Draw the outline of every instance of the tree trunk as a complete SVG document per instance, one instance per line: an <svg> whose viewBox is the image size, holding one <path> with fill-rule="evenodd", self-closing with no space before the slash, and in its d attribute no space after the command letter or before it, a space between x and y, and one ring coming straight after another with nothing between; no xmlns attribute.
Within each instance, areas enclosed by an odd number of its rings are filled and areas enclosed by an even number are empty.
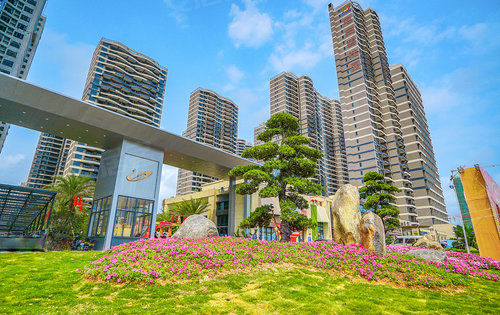
<svg viewBox="0 0 500 315"><path fill-rule="evenodd" d="M284 243L289 242L290 242L290 236L292 232L289 225L287 221L281 221L280 231L281 233L281 239L280 241Z"/></svg>

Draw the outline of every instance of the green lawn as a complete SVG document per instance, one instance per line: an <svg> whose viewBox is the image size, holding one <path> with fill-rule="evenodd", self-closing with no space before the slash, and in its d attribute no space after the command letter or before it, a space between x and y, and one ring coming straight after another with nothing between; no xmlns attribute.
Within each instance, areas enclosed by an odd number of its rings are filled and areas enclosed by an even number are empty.
<svg viewBox="0 0 500 315"><path fill-rule="evenodd" d="M120 285L113 283L93 283L85 280L75 271L102 254L89 252L49 252L45 253L0 253L0 314L19 313L39 314L44 313L137 313L141 311L148 313L249 313L253 314L272 313L367 313L410 313L433 314L500 313L500 283L477 279L470 279L470 285L459 292L443 292L427 289L395 288L389 285L372 283L359 279L338 278L324 272L300 267L278 266L267 269L229 274L218 279L161 285L140 285L133 283Z"/></svg>

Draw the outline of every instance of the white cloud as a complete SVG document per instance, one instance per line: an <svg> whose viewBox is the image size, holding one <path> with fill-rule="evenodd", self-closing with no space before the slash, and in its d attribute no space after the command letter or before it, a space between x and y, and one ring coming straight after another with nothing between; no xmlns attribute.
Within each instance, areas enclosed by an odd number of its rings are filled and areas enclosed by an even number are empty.
<svg viewBox="0 0 500 315"><path fill-rule="evenodd" d="M165 199L167 199L176 195L176 189L178 169L174 167L167 165L163 165L162 172L159 195L159 200L158 211L161 212L163 201Z"/></svg>
<svg viewBox="0 0 500 315"><path fill-rule="evenodd" d="M168 0L162 1L166 4L169 10L169 15L176 23L180 28L185 28L189 27L188 19L188 15L190 11L202 9L207 7L216 5L222 2L222 0Z"/></svg>
<svg viewBox="0 0 500 315"><path fill-rule="evenodd" d="M268 14L259 11L251 0L245 0L245 10L241 10L237 5L232 4L229 15L234 18L229 25L228 29L228 33L233 42L236 47L242 46L254 47L258 47L270 40L273 34L272 20Z"/></svg>
<svg viewBox="0 0 500 315"><path fill-rule="evenodd" d="M274 51L269 58L269 62L273 68L277 71L292 71L292 69L300 68L303 69L311 69L322 59L323 55L319 52L314 50L311 44L307 44L304 48L293 50L288 49L282 46L277 46Z"/></svg>
<svg viewBox="0 0 500 315"><path fill-rule="evenodd" d="M477 23L477 24L470 26L465 25L460 28L458 32L461 35L466 39L470 41L475 41L480 38L484 37L487 27L486 23Z"/></svg>
<svg viewBox="0 0 500 315"><path fill-rule="evenodd" d="M26 155L25 154L21 154L9 155L4 154L0 155L0 169L5 170L10 170L17 165L22 162L26 159Z"/></svg>

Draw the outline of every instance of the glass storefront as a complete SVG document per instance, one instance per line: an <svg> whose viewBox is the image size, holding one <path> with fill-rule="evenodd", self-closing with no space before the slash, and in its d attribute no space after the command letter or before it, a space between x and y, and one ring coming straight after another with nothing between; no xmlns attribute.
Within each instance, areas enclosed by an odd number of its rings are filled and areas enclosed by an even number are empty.
<svg viewBox="0 0 500 315"><path fill-rule="evenodd" d="M114 237L149 237L154 202L150 200L141 199L122 196L118 197L117 209L113 234Z"/></svg>
<svg viewBox="0 0 500 315"><path fill-rule="evenodd" d="M216 211L217 225L217 229L220 237L221 236L227 236L228 234L228 217L229 201L220 201L216 203Z"/></svg>
<svg viewBox="0 0 500 315"><path fill-rule="evenodd" d="M112 196L109 196L101 199L94 200L91 212L89 223L88 231L87 235L94 237L105 237L111 205Z"/></svg>
<svg viewBox="0 0 500 315"><path fill-rule="evenodd" d="M260 227L258 231L259 236L259 240L266 240L268 241L275 240L277 239L276 234L273 227Z"/></svg>

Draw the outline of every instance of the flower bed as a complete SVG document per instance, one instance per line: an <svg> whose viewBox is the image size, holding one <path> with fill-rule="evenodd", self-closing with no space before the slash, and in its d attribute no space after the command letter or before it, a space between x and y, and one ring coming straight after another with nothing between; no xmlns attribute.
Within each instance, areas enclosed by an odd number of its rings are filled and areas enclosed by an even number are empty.
<svg viewBox="0 0 500 315"><path fill-rule="evenodd" d="M169 281L175 279L197 279L207 276L212 276L222 271L247 268L265 263L290 263L325 269L347 275L360 276L368 280L386 279L408 285L423 285L429 287L461 284L469 277L477 277L495 281L499 281L499 276L490 270L500 270L500 263L491 259L469 254L457 253L447 253L451 259L445 263L427 262L413 258L404 254L411 248L400 246L390 246L387 257L379 257L372 255L360 245L345 246L332 242L288 243L270 242L231 237L216 237L196 240L176 239L144 239L114 247L104 253L102 257L80 270L86 278L116 282L133 281L153 283L159 280Z"/></svg>

